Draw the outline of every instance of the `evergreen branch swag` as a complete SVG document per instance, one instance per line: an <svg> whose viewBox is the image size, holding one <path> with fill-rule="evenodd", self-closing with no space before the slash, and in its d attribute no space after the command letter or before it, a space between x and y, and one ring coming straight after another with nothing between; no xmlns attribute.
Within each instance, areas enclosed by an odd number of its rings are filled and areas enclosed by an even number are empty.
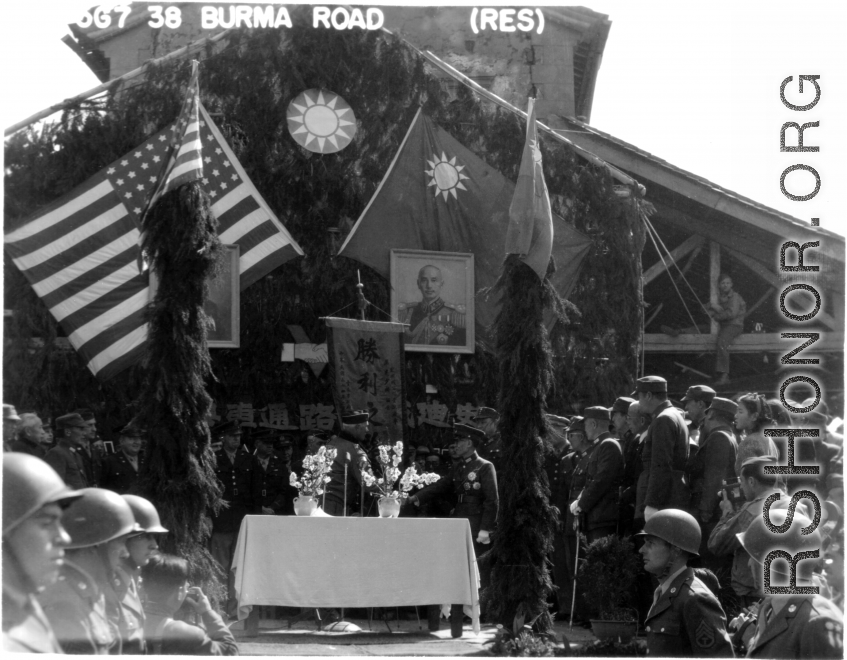
<svg viewBox="0 0 847 660"><path fill-rule="evenodd" d="M202 580L215 596L220 597L219 570L205 546L211 532L207 514L221 508L221 490L214 471L215 459L211 449L207 419L212 402L204 384L211 374L211 361L206 343L207 319L203 309L208 278L215 273L222 250L217 234L217 222L210 210L209 198L196 181L182 185L162 196L152 208L146 219L143 250L150 260L151 271L159 281L155 299L147 311L149 331L144 361L144 378L137 404L139 421L148 429L147 460L139 482L140 492L154 502L169 532L164 542L168 549L188 559L195 579Z"/></svg>
<svg viewBox="0 0 847 660"><path fill-rule="evenodd" d="M313 341L321 341L325 335L320 317L350 304L359 268L374 309L389 309L389 283L362 265L333 257L327 229L340 227L342 240L375 192L419 105L442 127L507 177L516 179L524 138L524 124L515 116L473 96L464 86L450 92L417 54L392 37L374 33L311 30L304 8L292 9L293 30L235 32L222 50L210 51L201 64L201 97L262 195L303 248L307 257L290 261L242 292L240 349L213 351L212 367L217 380L207 385L218 402L252 401L257 408L272 402L285 402L292 411L300 404L331 400L329 383L297 365L268 359L290 340L285 324L300 324ZM566 146L541 136L541 149L553 210L595 241L570 301L583 312L577 323L559 324L551 337L556 361L549 407L566 412L575 406L609 399L624 388L634 375L640 308L636 275L640 270L637 211L616 201L607 172L577 158ZM67 110L58 123L20 133L6 141L5 218L7 229L21 223L30 213L58 198L176 118L189 72L185 62L151 68L144 84L127 88L109 97L102 111L84 107ZM9 260L5 261L5 300L17 315L8 330L5 362L4 397L21 405L60 414L81 404L95 409L104 427L124 421L140 384L138 370L128 370L101 386L73 353L63 352L50 339L62 333ZM344 97L354 107L359 125L354 143L336 154L317 155L300 148L286 131L286 108L292 99L306 88L327 88ZM418 374L420 382L408 382L409 401L423 400L424 382L436 385L443 403L453 406L457 400L491 404L496 398L496 362L480 347L475 356L461 357L459 366L451 355L408 354L409 374ZM453 378L457 367L467 368L475 381L459 392ZM45 339L33 355L32 337Z"/></svg>

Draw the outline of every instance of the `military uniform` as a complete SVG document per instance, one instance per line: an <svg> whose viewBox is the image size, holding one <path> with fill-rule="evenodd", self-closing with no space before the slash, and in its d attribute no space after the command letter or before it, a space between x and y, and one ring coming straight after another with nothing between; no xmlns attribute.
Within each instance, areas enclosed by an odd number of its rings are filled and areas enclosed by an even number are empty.
<svg viewBox="0 0 847 660"><path fill-rule="evenodd" d="M451 346L464 346L466 342L466 314L464 305L448 305L440 297L428 304L422 301L417 303L398 303L398 313L401 323L409 324L410 328L406 332L406 343Z"/></svg>
<svg viewBox="0 0 847 660"><path fill-rule="evenodd" d="M707 546L710 552L717 556L733 555L731 574L731 586L736 594L748 599L759 598L763 595L758 592L748 564L750 557L746 550L742 547L736 535L747 530L754 519L762 515L764 496L747 502L736 512L724 514L712 530L707 540Z"/></svg>
<svg viewBox="0 0 847 660"><path fill-rule="evenodd" d="M479 555L488 548L476 541L480 530L494 531L499 507L496 473L492 463L479 457L476 452L467 458L454 460L450 475L420 490L416 496L422 504L439 495L452 492L457 496L456 505L451 515L452 518L464 518L469 521L475 552Z"/></svg>
<svg viewBox="0 0 847 660"><path fill-rule="evenodd" d="M46 588L38 598L64 652L74 654L112 654L120 652L120 637L116 626L108 619L105 595L90 575L81 568L66 559L60 571L59 577L56 583Z"/></svg>
<svg viewBox="0 0 847 660"><path fill-rule="evenodd" d="M81 449L72 445L65 439L60 439L56 447L47 452L44 459L59 475L69 487L76 490L88 487L92 485L88 480L83 460L80 455Z"/></svg>
<svg viewBox="0 0 847 660"><path fill-rule="evenodd" d="M222 499L228 503L229 507L221 510L213 520L215 533L230 533L237 534L244 516L255 511L253 500L252 476L253 472L253 458L245 446L241 445L235 453L234 462L230 460L229 456L223 448L216 452L216 465L215 470L216 476L223 490Z"/></svg>
<svg viewBox="0 0 847 660"><path fill-rule="evenodd" d="M621 535L630 535L634 530L634 524L636 493L636 487L639 475L643 468L641 455L644 443L639 442L639 437L631 430L627 430L619 440L621 447L624 463L624 469L621 484L621 495L618 508L619 512L619 528Z"/></svg>
<svg viewBox="0 0 847 660"><path fill-rule="evenodd" d="M545 466L550 487L550 504L558 509L557 523L553 538L552 564L554 581L558 589L557 594L560 613L569 610L572 591L575 544L573 536L569 538L565 536L564 522L568 509L571 480L578 461L578 454L568 447L559 454L549 454Z"/></svg>
<svg viewBox="0 0 847 660"><path fill-rule="evenodd" d="M37 600L30 594L14 592L4 584L2 606L2 624L3 638L2 649L7 652L38 653L52 653L61 654L62 650L49 622Z"/></svg>
<svg viewBox="0 0 847 660"><path fill-rule="evenodd" d="M132 493L137 485L139 475L141 471L144 460L142 453L137 456L138 470L135 469L127 456L123 451L119 451L107 457L103 462L100 483L100 487L111 490L120 494Z"/></svg>
<svg viewBox="0 0 847 660"><path fill-rule="evenodd" d="M649 655L657 657L734 657L732 645L726 629L726 617L716 597L694 574L693 569L687 567L676 576L652 606L645 619L645 627Z"/></svg>
<svg viewBox="0 0 847 660"><path fill-rule="evenodd" d="M690 512L694 515L701 527L702 537L700 555L706 566L714 570L721 562L715 563L715 555L709 551L707 546L709 537L721 515L720 506L722 484L723 480L732 480L735 476L735 462L737 451L737 444L731 429L727 426L713 428L708 434L702 435L698 452L689 464L689 475L691 486L691 499Z"/></svg>
<svg viewBox="0 0 847 660"><path fill-rule="evenodd" d="M144 636L145 615L141 597L138 588L138 581L131 567L126 566L119 569L114 581L114 593L117 597L120 610L120 617L118 625L122 640L122 655L140 655L145 653L146 646Z"/></svg>
<svg viewBox="0 0 847 660"><path fill-rule="evenodd" d="M598 445L593 444L584 452L578 456L577 462L572 474L569 496L565 516L565 535L575 537L577 532L574 529L575 518L573 514L570 510L570 504L577 500L588 480L588 463L591 455ZM584 534L585 528L585 522L584 517L580 514L580 529Z"/></svg>
<svg viewBox="0 0 847 660"><path fill-rule="evenodd" d="M615 533L618 520L618 490L623 475L624 467L622 452L618 441L607 432L597 437L594 442L594 448L590 453L586 467L586 482L579 500L579 505L585 518L587 538L589 543L597 538Z"/></svg>
<svg viewBox="0 0 847 660"><path fill-rule="evenodd" d="M639 476L636 493L636 518L644 518L645 507L649 506L659 510L668 508L687 509L690 501L690 493L685 472L689 451L687 427L681 413L667 400L659 404L653 412L653 419L644 436L642 456L643 470Z"/></svg>
<svg viewBox="0 0 847 660"><path fill-rule="evenodd" d="M759 610L759 618L757 633L751 641L747 656L755 658L843 658L843 613L827 599L817 595L795 595L786 602L778 613L772 615L767 623L762 623L761 617L768 618L772 599L766 598Z"/></svg>
<svg viewBox="0 0 847 660"><path fill-rule="evenodd" d="M92 442L88 448L82 447L78 450L78 454L82 462L88 482L90 486L99 486L102 473L102 465L103 459L102 450L95 446Z"/></svg>
<svg viewBox="0 0 847 660"><path fill-rule="evenodd" d="M284 514L291 498L291 488L289 484L290 472L288 466L278 454L272 452L267 459L267 464L264 468L258 456L254 456L252 485L253 483L253 502L259 513L263 507L272 509L275 514Z"/></svg>
<svg viewBox="0 0 847 660"><path fill-rule="evenodd" d="M502 466L503 447L500 433L496 432L491 436L482 441L477 449L479 456L493 464L496 472L500 473Z"/></svg>
<svg viewBox="0 0 847 660"><path fill-rule="evenodd" d="M326 445L327 449L336 449L336 456L329 473L331 479L326 488L325 507L325 512L331 515L338 516L344 516L345 492L344 488L345 474L345 465L347 469L346 514L357 512L363 503L358 503L362 481L362 470L370 465L367 455L361 447L343 433L333 436Z"/></svg>

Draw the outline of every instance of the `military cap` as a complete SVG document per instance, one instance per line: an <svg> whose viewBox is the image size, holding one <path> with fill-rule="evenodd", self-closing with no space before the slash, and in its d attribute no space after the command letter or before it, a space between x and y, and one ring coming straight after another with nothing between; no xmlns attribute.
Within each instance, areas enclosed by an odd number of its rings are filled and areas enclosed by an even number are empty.
<svg viewBox="0 0 847 660"><path fill-rule="evenodd" d="M685 395L682 399L682 403L690 400L699 401L703 401L710 404L716 395L716 390L704 385L695 385L688 388Z"/></svg>
<svg viewBox="0 0 847 660"><path fill-rule="evenodd" d="M706 410L713 410L732 415L735 415L738 409L738 404L732 400L715 396Z"/></svg>
<svg viewBox="0 0 847 660"><path fill-rule="evenodd" d="M416 455L430 454L430 450L428 446L424 445L419 445L416 449Z"/></svg>
<svg viewBox="0 0 847 660"><path fill-rule="evenodd" d="M146 430L131 421L118 429L118 435L124 437L142 437L147 434Z"/></svg>
<svg viewBox="0 0 847 660"><path fill-rule="evenodd" d="M576 416L571 419L571 423L568 429L568 433L580 432L585 433L585 419L581 416Z"/></svg>
<svg viewBox="0 0 847 660"><path fill-rule="evenodd" d="M21 419L17 413L15 406L8 404L3 404L3 421L20 421Z"/></svg>
<svg viewBox="0 0 847 660"><path fill-rule="evenodd" d="M284 448L289 446L293 446L293 438L289 435L281 435L278 439L277 443L280 448Z"/></svg>
<svg viewBox="0 0 847 660"><path fill-rule="evenodd" d="M753 456L748 458L744 460L742 464L742 468L753 465L761 465L772 464L776 463L776 458L769 455L763 456Z"/></svg>
<svg viewBox="0 0 847 660"><path fill-rule="evenodd" d="M458 424L458 423L453 426L454 438L456 440L467 438L471 440L475 445L480 440L486 437L484 432L480 429L463 424Z"/></svg>
<svg viewBox="0 0 847 660"><path fill-rule="evenodd" d="M659 376L646 376L636 380L636 392L667 393L667 380Z"/></svg>
<svg viewBox="0 0 847 660"><path fill-rule="evenodd" d="M87 425L82 417L77 413L69 413L59 417L55 420L56 426L61 429L75 427L86 427Z"/></svg>
<svg viewBox="0 0 847 660"><path fill-rule="evenodd" d="M566 427L570 425L570 420L566 417L551 414L547 414L546 417L548 423L556 427Z"/></svg>
<svg viewBox="0 0 847 660"><path fill-rule="evenodd" d="M219 438L225 436L238 435L242 434L242 430L238 422L234 420L225 420L215 425L211 430L212 436L215 438Z"/></svg>
<svg viewBox="0 0 847 660"><path fill-rule="evenodd" d="M621 413L626 414L628 411L630 405L635 402L635 399L631 397L618 397L611 408L611 413Z"/></svg>
<svg viewBox="0 0 847 660"><path fill-rule="evenodd" d="M476 414L471 420L475 422L485 419L497 419L501 416L495 409L488 407L483 407L485 406L479 408Z"/></svg>
<svg viewBox="0 0 847 660"><path fill-rule="evenodd" d="M255 441L271 444L275 442L280 436L279 431L271 428L263 428L251 434L251 438Z"/></svg>
<svg viewBox="0 0 847 660"><path fill-rule="evenodd" d="M603 421L610 421L610 409L600 406L592 406L583 409L583 416L585 420L590 419L595 419Z"/></svg>
<svg viewBox="0 0 847 660"><path fill-rule="evenodd" d="M74 412L80 415L85 422L89 421L95 418L94 412L88 408L77 408Z"/></svg>
<svg viewBox="0 0 847 660"><path fill-rule="evenodd" d="M370 413L366 410L357 410L348 412L342 415L341 418L342 423L350 425L361 424L365 423L369 421Z"/></svg>

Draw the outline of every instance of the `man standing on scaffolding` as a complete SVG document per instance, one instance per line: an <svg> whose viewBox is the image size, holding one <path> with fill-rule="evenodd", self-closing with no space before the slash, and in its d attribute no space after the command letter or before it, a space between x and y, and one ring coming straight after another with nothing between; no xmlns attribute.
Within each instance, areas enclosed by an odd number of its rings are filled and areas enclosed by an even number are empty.
<svg viewBox="0 0 847 660"><path fill-rule="evenodd" d="M729 382L729 348L738 335L742 334L744 318L746 314L746 303L740 295L733 290L733 282L730 276L726 274L722 274L719 279L719 297L717 303L710 303L707 309L708 314L720 324L716 344L716 362L715 369L717 378L716 385L723 385Z"/></svg>

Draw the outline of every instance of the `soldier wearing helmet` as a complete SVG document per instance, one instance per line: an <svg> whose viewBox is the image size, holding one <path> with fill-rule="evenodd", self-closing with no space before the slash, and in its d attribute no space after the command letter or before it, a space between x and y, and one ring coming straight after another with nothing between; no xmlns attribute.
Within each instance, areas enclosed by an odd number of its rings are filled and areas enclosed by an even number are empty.
<svg viewBox="0 0 847 660"><path fill-rule="evenodd" d="M817 593L809 594L767 594L759 608L755 634L748 644L747 657L776 658L843 658L843 614L832 602ZM770 552L776 550L787 552L792 558L801 552L819 552L822 541L817 525L804 515L795 511L792 520L788 518L790 510L772 507L767 513L770 523L776 528L788 523L788 529L781 533L768 527L763 516L757 517L745 532L738 534L738 540L750 556L749 565L757 586L764 591L765 585L765 562ZM783 557L773 559L770 565L770 588L789 586L790 563ZM811 558L796 562L796 587L800 588L812 586L812 573L815 563Z"/></svg>
<svg viewBox="0 0 847 660"><path fill-rule="evenodd" d="M128 556L123 559L117 569L114 589L120 602L121 616L119 623L123 654L144 654L146 646L144 636L145 615L139 590L139 578L141 570L159 551L157 536L169 532L162 525L156 508L149 500L136 495L124 494L123 499L130 505L136 524L144 531L136 535L130 536L126 541Z"/></svg>
<svg viewBox="0 0 847 660"><path fill-rule="evenodd" d="M700 524L689 514L679 509L664 509L651 516L638 536L646 537L640 553L644 559L645 569L659 580L652 605L645 619L645 628L649 653L653 656L733 657L733 650L726 628L726 617L715 595L694 575L694 571L687 564L691 557L698 556L701 538Z"/></svg>
<svg viewBox="0 0 847 660"><path fill-rule="evenodd" d="M67 558L60 572L58 581L40 595L39 600L65 653L98 654L119 653L121 646L119 624L121 615L119 601L113 587L116 571L121 559L128 555L125 542L129 535L139 531L130 507L122 497L111 491L97 488L86 488L81 491L82 495L66 509L61 522L71 537Z"/></svg>
<svg viewBox="0 0 847 660"><path fill-rule="evenodd" d="M52 628L35 597L38 591L57 579L64 559L64 549L71 541L61 523L62 509L80 494L69 489L52 468L40 459L24 453L5 454L3 461L2 527L2 580L3 586L2 617L3 647L4 651L62 653Z"/></svg>

